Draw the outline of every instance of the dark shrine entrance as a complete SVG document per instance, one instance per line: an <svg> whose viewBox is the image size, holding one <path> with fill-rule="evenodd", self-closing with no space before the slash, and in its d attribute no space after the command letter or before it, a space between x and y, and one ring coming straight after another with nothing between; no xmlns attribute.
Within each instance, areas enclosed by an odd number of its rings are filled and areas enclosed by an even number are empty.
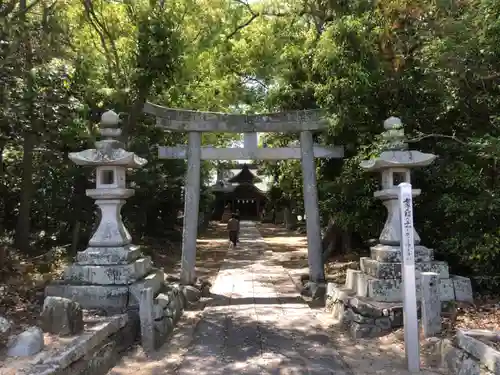
<svg viewBox="0 0 500 375"><path fill-rule="evenodd" d="M251 172L248 165L244 164L240 172L235 176L227 180L220 180L211 188L216 198L213 220L221 220L224 214L224 211L239 212L241 220L260 220L262 211L265 205L267 197L265 192L259 189L255 184L262 181L260 178Z"/></svg>

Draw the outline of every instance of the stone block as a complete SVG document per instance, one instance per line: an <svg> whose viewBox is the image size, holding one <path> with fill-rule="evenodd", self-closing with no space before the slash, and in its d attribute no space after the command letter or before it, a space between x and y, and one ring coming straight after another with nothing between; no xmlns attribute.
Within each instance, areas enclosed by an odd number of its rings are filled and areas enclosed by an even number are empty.
<svg viewBox="0 0 500 375"><path fill-rule="evenodd" d="M209 281L199 278L201 279L197 279L196 286L200 291L201 295L201 297L206 297L204 298L210 297L211 294L210 289L212 286L212 285Z"/></svg>
<svg viewBox="0 0 500 375"><path fill-rule="evenodd" d="M370 277L366 274L362 272L357 275L357 277L356 294L356 296L361 297L368 297L369 293L369 281L371 277Z"/></svg>
<svg viewBox="0 0 500 375"><path fill-rule="evenodd" d="M338 301L347 302L349 299L353 294L353 292L349 289L342 287L340 287L336 289L333 298L336 303Z"/></svg>
<svg viewBox="0 0 500 375"><path fill-rule="evenodd" d="M344 315L345 311L345 305L341 302L333 302L330 311L333 318L334 319L340 321Z"/></svg>
<svg viewBox="0 0 500 375"><path fill-rule="evenodd" d="M108 371L119 359L119 353L130 346L137 335L130 328L129 320L126 314L109 317L100 317L83 333L74 337L65 339L65 344L40 353L33 360L29 359L19 367L10 369L1 368L7 373L29 375L105 375Z"/></svg>
<svg viewBox="0 0 500 375"><path fill-rule="evenodd" d="M143 278L137 281L129 286L130 294L130 305L138 305L139 303L141 290L148 288L153 288L153 294L156 295L161 289L165 282L165 275L162 270L154 269Z"/></svg>
<svg viewBox="0 0 500 375"><path fill-rule="evenodd" d="M397 263L402 263L401 251L399 246L394 246L379 244L370 248L371 254L372 259L380 262ZM418 245L414 247L415 255L415 262L429 262L434 259L433 254L433 250L423 246Z"/></svg>
<svg viewBox="0 0 500 375"><path fill-rule="evenodd" d="M172 292L172 300L169 305L169 307L171 310L173 317L174 322L177 322L180 318L182 316L183 310L185 306L183 294L181 293L179 289L174 289Z"/></svg>
<svg viewBox="0 0 500 375"><path fill-rule="evenodd" d="M169 335L173 332L175 324L174 323L173 319L168 317L165 317L164 320L165 328L167 335Z"/></svg>
<svg viewBox="0 0 500 375"><path fill-rule="evenodd" d="M455 298L457 301L470 303L473 304L474 302L472 286L470 278L455 275L451 275L451 279L453 283Z"/></svg>
<svg viewBox="0 0 500 375"><path fill-rule="evenodd" d="M6 318L2 316L0 316L0 347L8 342L9 337L13 327L13 323L11 321Z"/></svg>
<svg viewBox="0 0 500 375"><path fill-rule="evenodd" d="M129 245L121 247L90 247L83 251L77 253L77 263L80 265L115 265L128 264L140 258L141 254L139 246L133 245Z"/></svg>
<svg viewBox="0 0 500 375"><path fill-rule="evenodd" d="M475 338L477 337L482 337L483 339L500 342L500 331L474 330L465 331L461 330L458 330L456 335L457 345L467 353L479 360L480 364L495 374L500 374L500 352L482 341Z"/></svg>
<svg viewBox="0 0 500 375"><path fill-rule="evenodd" d="M389 317L391 322L391 326L392 328L396 328L403 327L404 325L404 320L403 307L399 308L401 309L393 309L390 313Z"/></svg>
<svg viewBox="0 0 500 375"><path fill-rule="evenodd" d="M447 367L446 360L448 354L450 350L454 350L456 349L453 345L452 341L449 339L441 339L434 337L425 339L424 344L425 349L431 354L432 360L438 367L445 368Z"/></svg>
<svg viewBox="0 0 500 375"><path fill-rule="evenodd" d="M440 298L441 302L455 301L455 295L453 285L453 283L451 279L440 279L439 284L439 288Z"/></svg>
<svg viewBox="0 0 500 375"><path fill-rule="evenodd" d="M105 375L118 361L120 357L120 347L123 342L117 338L112 337L108 338L91 352L86 354L85 358L82 358L68 368L66 373L60 375ZM56 374L59 375L58 371Z"/></svg>
<svg viewBox="0 0 500 375"><path fill-rule="evenodd" d="M349 307L353 309L353 311L360 314L365 316L369 316L374 318L383 317L383 309L373 304L369 301L364 298L360 297L351 297L348 302Z"/></svg>
<svg viewBox="0 0 500 375"><path fill-rule="evenodd" d="M163 319L165 317L165 313L164 309L161 304L160 305L156 299L153 299L153 318L155 321Z"/></svg>
<svg viewBox="0 0 500 375"><path fill-rule="evenodd" d="M165 316L164 318L153 322L154 345L154 349L157 349L163 345L166 341L169 333L166 321L166 320Z"/></svg>
<svg viewBox="0 0 500 375"><path fill-rule="evenodd" d="M457 374L458 375L482 375L479 363L474 359L469 357L470 358L465 358L462 362L461 368L459 370Z"/></svg>
<svg viewBox="0 0 500 375"><path fill-rule="evenodd" d="M338 309L337 319L340 324L344 327L345 327L351 324L353 320L353 311L345 305L342 304L337 307Z"/></svg>
<svg viewBox="0 0 500 375"><path fill-rule="evenodd" d="M51 284L46 287L45 292L46 296L55 296L67 298L80 304L83 309L99 309L115 311L123 311L127 308L129 300L129 288L126 286L117 286L109 285L105 286L97 285L71 285L60 281Z"/></svg>
<svg viewBox="0 0 500 375"><path fill-rule="evenodd" d="M168 295L164 293L159 293L156 297L155 299L156 303L162 307L162 309L166 309L170 302L170 299Z"/></svg>
<svg viewBox="0 0 500 375"><path fill-rule="evenodd" d="M8 356L13 357L26 357L31 356L40 352L44 347L44 338L43 331L38 327L34 326L29 328L20 334L15 337L13 341L9 346L7 353Z"/></svg>
<svg viewBox="0 0 500 375"><path fill-rule="evenodd" d="M308 281L304 286L301 291L301 295L312 298L313 300L317 300L319 299L323 300L326 294L326 284L322 283L312 282L314 281Z"/></svg>
<svg viewBox="0 0 500 375"><path fill-rule="evenodd" d="M352 322L350 328L350 333L352 337L357 339L360 338L371 338L380 336L382 332L381 328L374 325L368 324L362 324L354 322Z"/></svg>
<svg viewBox="0 0 500 375"><path fill-rule="evenodd" d="M335 293L335 291L338 287L337 283L329 282L327 284L326 293L326 297L329 298L333 297Z"/></svg>
<svg viewBox="0 0 500 375"><path fill-rule="evenodd" d="M376 319L375 320L375 325L380 328L384 332L388 332L392 327L392 322L389 316L384 316Z"/></svg>
<svg viewBox="0 0 500 375"><path fill-rule="evenodd" d="M358 277L361 272L360 270L348 269L346 271L346 279L345 286L347 289L351 290L355 293L356 293L357 287L357 279Z"/></svg>
<svg viewBox="0 0 500 375"><path fill-rule="evenodd" d="M64 275L64 279L76 283L100 285L128 285L140 279L152 269L151 257L145 257L136 260L129 264L117 265L86 265L74 264L66 268Z"/></svg>
<svg viewBox="0 0 500 375"><path fill-rule="evenodd" d="M354 312L353 312L351 316L352 317L352 321L357 323L364 324L368 324L372 325L375 324L375 319L371 317L364 316L358 313Z"/></svg>
<svg viewBox="0 0 500 375"><path fill-rule="evenodd" d="M402 263L394 263L382 262L365 257L362 257L360 261L361 270L370 276L381 279L402 279ZM445 279L449 278L449 269L446 262L436 261L432 261L430 262L421 262L415 264L415 270L419 272L434 272L439 274L440 278Z"/></svg>
<svg viewBox="0 0 500 375"><path fill-rule="evenodd" d="M156 347L154 319L153 300L153 292L152 288L146 288L141 291L141 297L139 306L139 310L141 331L141 344L145 352L149 352L154 351Z"/></svg>
<svg viewBox="0 0 500 375"><path fill-rule="evenodd" d="M465 352L457 348L452 347L445 354L444 362L446 367L449 371L450 374L458 374L462 365L463 360L467 357L466 356Z"/></svg>
<svg viewBox="0 0 500 375"><path fill-rule="evenodd" d="M181 287L181 290L185 298L188 302L195 302L199 300L201 296L201 293L199 289L193 286L189 285L185 285Z"/></svg>
<svg viewBox="0 0 500 375"><path fill-rule="evenodd" d="M402 282L401 280L393 279L379 279L363 274L364 278L359 278L358 280L363 279L365 283L365 287L367 290L367 296L375 301L384 302L401 302L403 297ZM450 279L439 279L439 292L441 301L453 301L455 298L452 280ZM420 280L418 277L417 282L417 298L421 300L421 289Z"/></svg>
<svg viewBox="0 0 500 375"><path fill-rule="evenodd" d="M82 307L78 303L66 298L50 296L45 299L41 315L42 327L45 332L56 334L63 336L73 335L82 332L84 327Z"/></svg>
<svg viewBox="0 0 500 375"><path fill-rule="evenodd" d="M437 273L427 272L421 272L421 323L424 337L429 337L433 336L441 331L441 303L439 295L439 276Z"/></svg>

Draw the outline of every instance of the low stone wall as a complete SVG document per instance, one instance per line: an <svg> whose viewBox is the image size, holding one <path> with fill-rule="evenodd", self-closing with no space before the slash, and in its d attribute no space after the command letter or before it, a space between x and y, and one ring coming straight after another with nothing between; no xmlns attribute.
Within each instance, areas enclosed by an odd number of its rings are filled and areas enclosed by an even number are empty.
<svg viewBox="0 0 500 375"><path fill-rule="evenodd" d="M21 360L14 360L3 367L1 373L12 375L95 375L105 374L115 365L123 351L133 344L138 332L138 319L136 311L124 314L107 317L95 317L91 320L86 320L86 328L82 334L62 339L60 344L53 347L48 345L46 349L31 357Z"/></svg>
<svg viewBox="0 0 500 375"><path fill-rule="evenodd" d="M184 310L189 308L196 304L200 297L209 295L210 283L198 279L197 285L193 286L188 285L184 286L174 283L168 285L164 285L158 294L154 296L152 288L145 288L141 293L141 297L139 309L141 332L141 341L143 348L146 352L151 352L157 349L166 342L173 331L175 325L181 317Z"/></svg>
<svg viewBox="0 0 500 375"><path fill-rule="evenodd" d="M439 361L441 366L446 369L450 375L500 375L500 351L498 350L500 341L500 332L481 330L477 330L463 331L459 330L454 340L433 338L427 340L427 346L432 352L435 359Z"/></svg>
<svg viewBox="0 0 500 375"><path fill-rule="evenodd" d="M377 337L388 333L392 330L403 326L403 308L402 304L375 302L367 298L354 296L346 290L330 282L327 287L326 300L326 308L343 328L349 331L354 338Z"/></svg>
<svg viewBox="0 0 500 375"><path fill-rule="evenodd" d="M383 336L393 330L403 326L403 302L381 301L365 295L360 290L367 290L363 284L364 278L360 270L347 269L345 287L330 282L327 286L325 305L342 327L348 329L354 338L366 338ZM451 283L449 288L443 288L442 279L438 290L439 298L436 310L439 310L439 299L441 303L441 311L446 310L448 304L455 300L470 302L473 301L470 280L466 278L452 275L449 279ZM417 284L417 295L418 315L420 319L420 304L422 297L422 284Z"/></svg>
<svg viewBox="0 0 500 375"><path fill-rule="evenodd" d="M158 295L154 296L152 288L145 288L141 293L141 298L139 307L140 311L141 339L142 346L146 352L151 352L155 350L165 343L168 337L172 333L175 324L180 318L187 303L180 287L176 285L172 286L165 285Z"/></svg>

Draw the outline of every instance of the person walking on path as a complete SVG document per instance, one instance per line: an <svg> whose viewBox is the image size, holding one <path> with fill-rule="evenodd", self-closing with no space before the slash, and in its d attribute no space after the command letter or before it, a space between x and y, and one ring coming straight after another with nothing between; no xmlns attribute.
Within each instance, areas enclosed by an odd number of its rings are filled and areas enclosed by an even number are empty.
<svg viewBox="0 0 500 375"><path fill-rule="evenodd" d="M236 210L236 221L237 219L239 224L240 221L240 211L238 210ZM240 231L238 226L238 232L236 238L236 243L240 243L239 238Z"/></svg>
<svg viewBox="0 0 500 375"><path fill-rule="evenodd" d="M229 239L233 245L233 247L236 247L238 238L238 234L240 229L240 224L236 214L232 214L232 216L229 220L227 224L227 228L229 236Z"/></svg>

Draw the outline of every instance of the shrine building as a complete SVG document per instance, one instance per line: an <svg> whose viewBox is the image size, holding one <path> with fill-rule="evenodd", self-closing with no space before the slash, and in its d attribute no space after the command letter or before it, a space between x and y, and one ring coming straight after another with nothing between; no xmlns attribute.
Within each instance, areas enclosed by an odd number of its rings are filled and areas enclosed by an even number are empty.
<svg viewBox="0 0 500 375"><path fill-rule="evenodd" d="M215 196L214 213L212 218L215 220L221 220L224 213L229 211L234 212L239 211L241 220L260 220L262 211L264 208L267 198L265 187L261 178L257 176L257 167L253 165L243 164L240 171L235 176L227 176L227 171L219 170L216 183L210 188Z"/></svg>

